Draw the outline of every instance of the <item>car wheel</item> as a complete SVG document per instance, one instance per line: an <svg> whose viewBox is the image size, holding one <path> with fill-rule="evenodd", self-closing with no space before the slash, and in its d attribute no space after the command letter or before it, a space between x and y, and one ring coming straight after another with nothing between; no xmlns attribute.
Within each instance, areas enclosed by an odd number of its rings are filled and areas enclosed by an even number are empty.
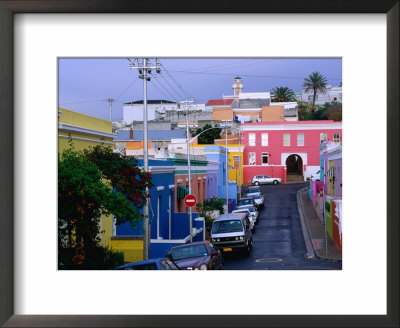
<svg viewBox="0 0 400 328"><path fill-rule="evenodd" d="M255 180L254 185L258 186L260 184L258 183L260 182L256 181Z"/></svg>
<svg viewBox="0 0 400 328"><path fill-rule="evenodd" d="M278 184L278 182L279 181L275 180L273 182L274 185Z"/></svg>

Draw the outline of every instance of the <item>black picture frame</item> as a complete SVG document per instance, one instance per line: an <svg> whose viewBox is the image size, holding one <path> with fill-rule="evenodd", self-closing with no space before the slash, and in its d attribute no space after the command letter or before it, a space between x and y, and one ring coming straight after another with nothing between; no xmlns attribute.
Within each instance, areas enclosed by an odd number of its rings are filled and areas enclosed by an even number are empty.
<svg viewBox="0 0 400 328"><path fill-rule="evenodd" d="M147 1L99 0L88 1L40 0L36 1L0 0L0 104L1 108L0 133L0 141L3 154L0 158L0 210L0 324L6 327L161 327L165 326L180 327L229 327L392 327L399 327L399 184L399 68L399 0L280 0L262 1L258 0L188 1L165 0ZM387 18L387 171L389 176L387 183L387 315L371 315L367 316L351 315L292 315L286 316L278 315L230 316L222 315L210 316L194 315L152 316L46 315L14 315L13 304L13 206L18 202L18 195L14 195L13 180L14 172L13 117L13 18L15 13L156 13L385 13ZM367 270L374 263L366 263Z"/></svg>

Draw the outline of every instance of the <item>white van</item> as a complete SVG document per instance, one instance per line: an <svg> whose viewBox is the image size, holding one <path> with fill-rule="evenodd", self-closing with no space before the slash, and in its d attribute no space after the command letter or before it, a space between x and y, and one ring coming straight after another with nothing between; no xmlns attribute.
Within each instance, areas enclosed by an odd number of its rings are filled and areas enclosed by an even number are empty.
<svg viewBox="0 0 400 328"><path fill-rule="evenodd" d="M243 251L248 254L252 248L252 234L250 221L245 213L227 213L229 214L224 214L218 217L213 223L211 231L211 241L214 246L224 252Z"/></svg>

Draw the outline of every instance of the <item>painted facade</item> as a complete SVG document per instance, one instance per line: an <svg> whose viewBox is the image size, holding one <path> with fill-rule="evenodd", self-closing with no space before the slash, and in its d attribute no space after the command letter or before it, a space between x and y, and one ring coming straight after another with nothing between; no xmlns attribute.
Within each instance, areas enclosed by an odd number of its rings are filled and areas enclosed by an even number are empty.
<svg viewBox="0 0 400 328"><path fill-rule="evenodd" d="M184 203L184 198L188 193L189 182L188 175L188 163L187 156L183 154L175 154L175 157L167 159L175 168L175 180L174 182L176 186L175 195L175 206L176 212L187 212L188 208ZM203 156L191 156L190 160L191 166L191 192L196 198L198 203L203 203L206 198L207 163L207 159Z"/></svg>
<svg viewBox="0 0 400 328"><path fill-rule="evenodd" d="M116 135L112 133L112 124L111 122L94 117L82 114L62 108L58 108L58 151L61 152L65 149L69 148L68 140L71 139L74 145L75 150L80 150L102 144L112 146L115 144L113 142L116 137Z"/></svg>
<svg viewBox="0 0 400 328"><path fill-rule="evenodd" d="M175 176L176 168L171 161L165 160L149 160L149 170L152 176L153 187L149 189L150 197L149 215L150 229L150 258L155 258L164 256L168 248L174 245L188 242L189 238L189 218L187 213L176 213L176 191ZM131 262L138 261L143 259L143 224L141 223L132 228L128 222L119 226L114 227L115 232L110 244L115 249L124 252L126 262ZM203 222L198 220L198 213L193 213L193 240L203 240Z"/></svg>
<svg viewBox="0 0 400 328"><path fill-rule="evenodd" d="M226 156L226 152L225 147L214 145L204 146L204 154L209 161L213 161L218 163L218 174L217 179L218 193L218 197L226 200ZM237 200L237 187L235 182L228 181L228 211L231 212L234 208L236 204ZM228 178L229 181L229 175Z"/></svg>
<svg viewBox="0 0 400 328"><path fill-rule="evenodd" d="M58 152L60 153L64 150L70 148L69 141L70 139L72 141L74 149L78 151L102 144L108 146L113 147L116 135L112 133L112 122L86 115L62 108L58 108ZM101 215L100 222L102 233L100 244L104 246L108 246L112 233L112 216Z"/></svg>
<svg viewBox="0 0 400 328"><path fill-rule="evenodd" d="M304 181L317 174L320 169L320 152L319 152L321 141L330 140L341 142L342 138L342 123L331 121L300 121L298 122L263 122L241 125L242 135L242 142L245 147L243 154L244 163L243 172L243 180L244 184L249 184L254 175L265 174L281 178L283 182L287 182L287 175L296 175L301 176Z"/></svg>

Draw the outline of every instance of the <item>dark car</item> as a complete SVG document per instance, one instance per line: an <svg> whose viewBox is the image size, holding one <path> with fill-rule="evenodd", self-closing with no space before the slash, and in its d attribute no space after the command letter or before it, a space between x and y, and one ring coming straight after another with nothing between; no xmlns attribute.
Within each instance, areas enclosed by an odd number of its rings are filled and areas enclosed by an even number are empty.
<svg viewBox="0 0 400 328"><path fill-rule="evenodd" d="M146 261L135 262L123 265L116 268L113 270L179 270L179 269L174 263L174 262L167 258L156 258L158 259L144 260Z"/></svg>
<svg viewBox="0 0 400 328"><path fill-rule="evenodd" d="M253 205L257 207L257 206L253 198L251 197L245 197L240 199L239 199L237 203L237 207L239 207L243 205Z"/></svg>
<svg viewBox="0 0 400 328"><path fill-rule="evenodd" d="M180 269L195 270L214 270L223 269L223 261L222 256L220 251L215 248L209 241L202 241L200 242L195 242L171 247L167 252L166 256L174 262Z"/></svg>
<svg viewBox="0 0 400 328"><path fill-rule="evenodd" d="M263 193L260 186L249 186L246 191L246 194L251 194L258 193L263 194Z"/></svg>

